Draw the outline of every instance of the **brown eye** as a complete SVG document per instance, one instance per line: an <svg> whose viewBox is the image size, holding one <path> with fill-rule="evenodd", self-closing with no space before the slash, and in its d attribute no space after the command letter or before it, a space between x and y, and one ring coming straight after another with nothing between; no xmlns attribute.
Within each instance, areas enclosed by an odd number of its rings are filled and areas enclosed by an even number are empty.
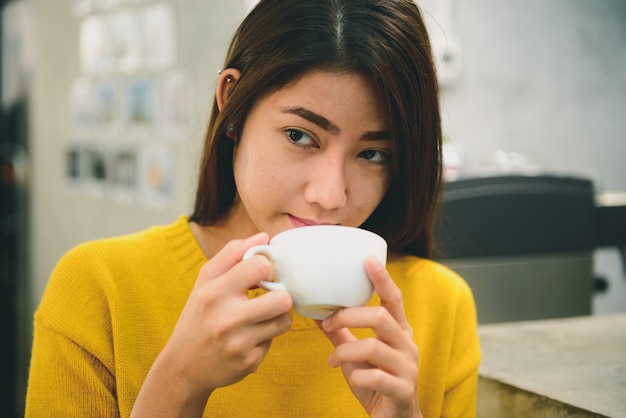
<svg viewBox="0 0 626 418"><path fill-rule="evenodd" d="M364 159L371 163L378 164L387 164L391 161L391 156L389 152L381 150L371 149L362 151L359 155L359 157Z"/></svg>
<svg viewBox="0 0 626 418"><path fill-rule="evenodd" d="M307 147L310 146L315 146L315 142L311 136L299 130L295 129L290 129L286 131L286 133L289 140L296 145Z"/></svg>

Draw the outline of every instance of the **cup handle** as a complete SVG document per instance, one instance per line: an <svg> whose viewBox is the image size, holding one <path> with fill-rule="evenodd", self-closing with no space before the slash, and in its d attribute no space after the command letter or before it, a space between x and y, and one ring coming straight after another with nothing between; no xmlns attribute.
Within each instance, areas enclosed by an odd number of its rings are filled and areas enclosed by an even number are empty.
<svg viewBox="0 0 626 418"><path fill-rule="evenodd" d="M266 256L269 260L274 261L274 253L273 249L270 245L266 244L264 245L260 245L254 246L250 248L244 253L243 260L246 260L254 255L259 254ZM260 281L258 285L266 290L287 290L286 286L282 283L278 282Z"/></svg>
<svg viewBox="0 0 626 418"><path fill-rule="evenodd" d="M287 291L286 287L283 283L277 282L260 281L258 285L266 290L280 290Z"/></svg>

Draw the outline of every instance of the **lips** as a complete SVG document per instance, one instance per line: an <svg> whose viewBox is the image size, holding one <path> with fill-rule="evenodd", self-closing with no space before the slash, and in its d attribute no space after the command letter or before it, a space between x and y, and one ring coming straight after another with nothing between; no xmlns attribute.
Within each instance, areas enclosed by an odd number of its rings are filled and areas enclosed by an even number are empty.
<svg viewBox="0 0 626 418"><path fill-rule="evenodd" d="M325 222L321 222L303 218L300 218L292 215L288 215L292 223L296 228L299 227L311 226L320 225L331 225L334 223Z"/></svg>

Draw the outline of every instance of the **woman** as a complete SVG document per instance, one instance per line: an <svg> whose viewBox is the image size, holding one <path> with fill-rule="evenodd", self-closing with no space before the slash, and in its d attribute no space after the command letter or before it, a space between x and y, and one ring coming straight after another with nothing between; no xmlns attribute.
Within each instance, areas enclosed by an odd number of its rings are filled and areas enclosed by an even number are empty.
<svg viewBox="0 0 626 418"><path fill-rule="evenodd" d="M27 401L27 416L291 416L391 417L474 416L479 355L474 304L470 290L460 277L429 259L432 248L432 227L441 185L440 124L437 83L426 30L417 7L410 0L262 0L237 29L218 79L214 107L209 123L193 215L134 235L84 244L66 254L55 269L35 318L35 335ZM272 277L272 265L262 256L241 261L245 251L286 229L317 224L339 224L372 230L386 238L391 252L386 269L372 259L365 267L377 293L368 306L342 309L320 323L291 313L292 302L287 292L258 290L256 283Z"/></svg>

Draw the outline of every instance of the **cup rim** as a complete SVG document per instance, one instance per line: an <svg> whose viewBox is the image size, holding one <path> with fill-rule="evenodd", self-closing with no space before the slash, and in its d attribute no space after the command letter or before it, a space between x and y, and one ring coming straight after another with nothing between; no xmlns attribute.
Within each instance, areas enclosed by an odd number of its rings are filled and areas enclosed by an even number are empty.
<svg viewBox="0 0 626 418"><path fill-rule="evenodd" d="M280 241L281 238L296 234L315 234L324 229L329 229L350 231L351 234L356 235L366 236L379 241L387 246L388 245L385 239L378 234L372 231L358 227L354 227L343 225L311 225L307 226L297 227L285 230L275 235L270 239L270 243L276 240Z"/></svg>

